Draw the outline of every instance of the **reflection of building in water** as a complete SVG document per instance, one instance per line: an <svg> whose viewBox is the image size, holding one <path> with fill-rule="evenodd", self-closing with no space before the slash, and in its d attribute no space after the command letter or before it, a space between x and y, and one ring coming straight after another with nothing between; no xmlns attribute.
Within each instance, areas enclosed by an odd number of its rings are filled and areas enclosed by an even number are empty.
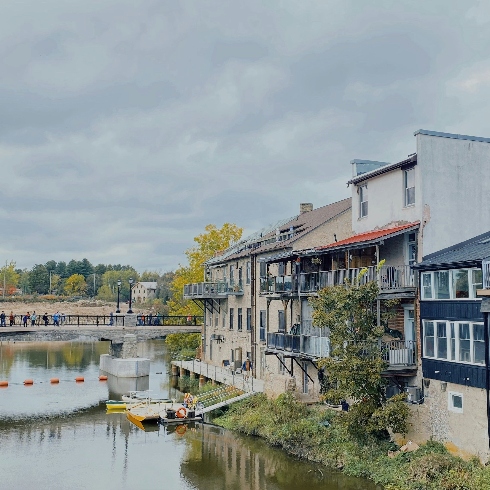
<svg viewBox="0 0 490 490"><path fill-rule="evenodd" d="M185 438L188 445L181 466L181 474L192 486L200 490L234 489L261 490L265 488L283 489L304 488L311 490L373 490L375 485L367 481L347 477L336 471L330 471L326 468L306 461L291 457L282 450L269 446L262 439L237 435L237 433L203 424L202 429L198 427L195 431L186 431Z"/></svg>

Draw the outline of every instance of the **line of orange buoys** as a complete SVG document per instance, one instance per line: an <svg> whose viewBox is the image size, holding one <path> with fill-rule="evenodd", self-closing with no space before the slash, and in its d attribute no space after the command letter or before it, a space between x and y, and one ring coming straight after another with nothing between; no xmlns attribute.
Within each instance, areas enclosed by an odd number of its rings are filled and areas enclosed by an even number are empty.
<svg viewBox="0 0 490 490"><path fill-rule="evenodd" d="M9 382L6 380L0 380L0 388L4 388L9 386ZM34 384L34 380L32 379L28 379L24 380L23 384L27 386L30 386ZM59 378L51 378L50 381L51 384L59 384L60 381ZM80 376L75 378L75 381L78 383L84 382L85 378ZM98 379L100 380L98 381L107 381L108 377L104 375L100 375Z"/></svg>

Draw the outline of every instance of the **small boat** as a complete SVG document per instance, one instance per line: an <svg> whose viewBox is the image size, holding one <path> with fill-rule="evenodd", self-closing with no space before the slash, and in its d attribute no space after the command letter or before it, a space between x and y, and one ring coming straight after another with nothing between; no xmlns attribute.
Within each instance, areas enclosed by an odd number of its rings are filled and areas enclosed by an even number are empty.
<svg viewBox="0 0 490 490"><path fill-rule="evenodd" d="M125 410L127 407L128 403L124 401L116 400L107 400L106 403L106 409L109 410Z"/></svg>
<svg viewBox="0 0 490 490"><path fill-rule="evenodd" d="M149 399L147 401L135 404L132 404L126 408L126 414L128 419L132 421L147 422L149 421L156 422L160 419L160 414L158 410L158 405L149 403Z"/></svg>
<svg viewBox="0 0 490 490"><path fill-rule="evenodd" d="M144 401L150 400L150 403L172 403L172 400L167 398L159 398L150 396L150 391L130 391L128 395L122 395L122 401L129 403L138 403Z"/></svg>

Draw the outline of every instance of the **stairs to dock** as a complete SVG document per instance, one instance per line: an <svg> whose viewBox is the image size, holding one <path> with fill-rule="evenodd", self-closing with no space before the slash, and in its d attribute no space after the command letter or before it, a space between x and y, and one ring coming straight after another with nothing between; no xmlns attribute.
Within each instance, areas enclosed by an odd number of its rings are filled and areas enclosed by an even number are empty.
<svg viewBox="0 0 490 490"><path fill-rule="evenodd" d="M254 392L249 392L230 398L227 399L211 405L205 406L201 411L200 409L200 413L204 414L231 404L242 400L251 396L255 394Z"/></svg>

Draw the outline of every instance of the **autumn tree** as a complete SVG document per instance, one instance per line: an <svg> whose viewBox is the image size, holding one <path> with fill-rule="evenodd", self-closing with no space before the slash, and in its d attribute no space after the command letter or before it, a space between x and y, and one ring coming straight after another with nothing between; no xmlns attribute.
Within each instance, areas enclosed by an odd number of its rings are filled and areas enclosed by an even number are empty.
<svg viewBox="0 0 490 490"><path fill-rule="evenodd" d="M379 290L377 283L373 281L366 284L350 283L326 288L318 292L318 297L310 299L313 309L314 325L329 328L331 346L330 357L321 360L320 365L324 368L327 388L323 398L334 403L339 403L343 400L347 400L352 404L344 419L350 432L357 435L370 433L381 434L389 428L396 432L406 432L407 426L408 408L404 400L404 395L399 395L387 400L385 393L386 381L381 374L387 367L380 344L383 328L377 325L377 301ZM383 306L383 319L391 316L396 302L386 301Z"/></svg>
<svg viewBox="0 0 490 490"><path fill-rule="evenodd" d="M171 287L171 292L172 296L168 303L170 314L175 315L186 315L190 314L201 315L202 311L193 303L183 299L183 288L186 283L203 282L204 269L203 264L217 253L225 250L233 243L239 240L242 235L243 229L238 227L234 224L226 223L219 229L215 225L209 223L205 228L205 232L195 237L194 241L197 245L185 251L186 256L188 261L188 265L180 265L176 271Z"/></svg>
<svg viewBox="0 0 490 490"><path fill-rule="evenodd" d="M129 279L132 278L136 284L139 280L139 276L135 269L126 266L124 269L114 270L107 270L102 276L102 286L98 289L97 296L100 299L108 301L115 301L117 298L117 284L118 280L121 280L120 296L120 301L124 302L129 299Z"/></svg>
<svg viewBox="0 0 490 490"><path fill-rule="evenodd" d="M20 276L15 267L16 263L14 261L10 261L10 263L8 263L0 269L0 280L2 284L2 288L5 288L4 293L6 295L12 295L15 291L17 287L19 282Z"/></svg>
<svg viewBox="0 0 490 490"><path fill-rule="evenodd" d="M64 290L66 294L71 295L82 295L86 293L87 285L84 276L80 274L72 274L65 282Z"/></svg>

